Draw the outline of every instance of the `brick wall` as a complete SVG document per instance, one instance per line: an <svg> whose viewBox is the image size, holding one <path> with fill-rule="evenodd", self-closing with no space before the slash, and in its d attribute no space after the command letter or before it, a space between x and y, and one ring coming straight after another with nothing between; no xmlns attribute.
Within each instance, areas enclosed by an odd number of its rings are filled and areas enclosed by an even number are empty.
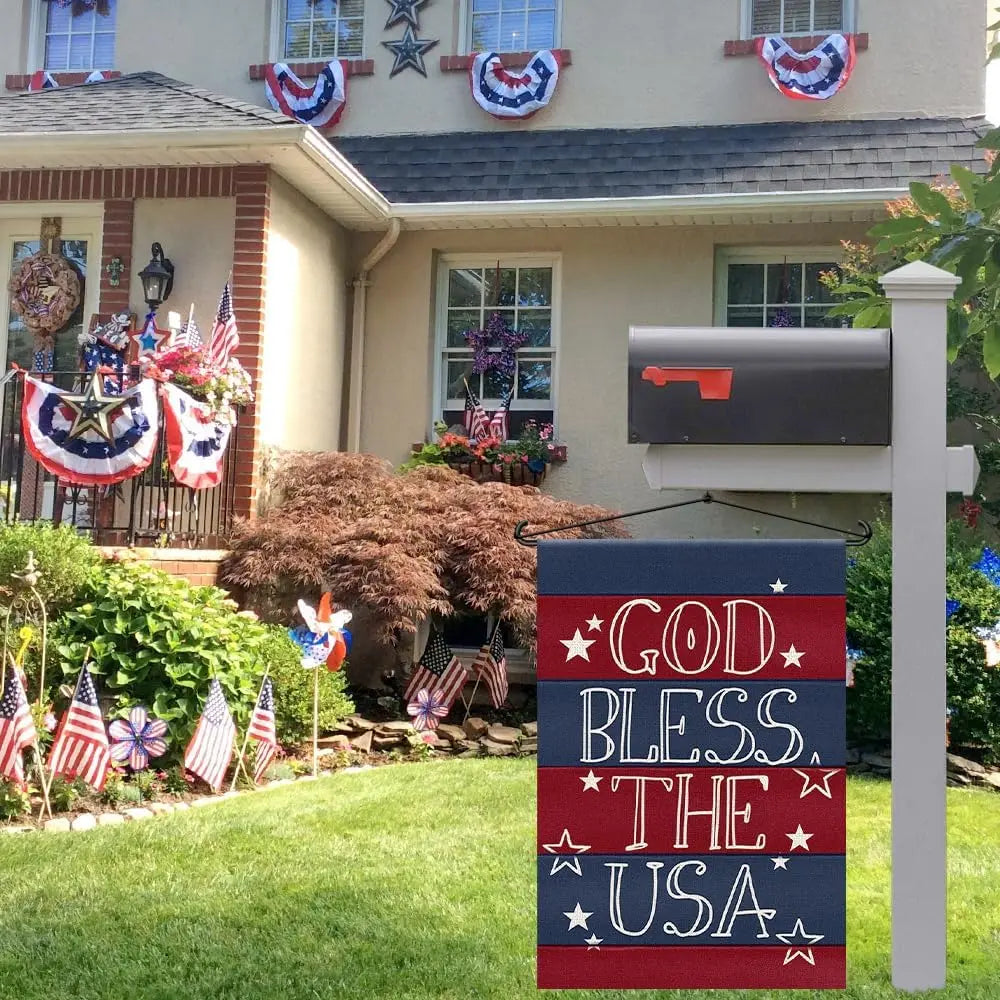
<svg viewBox="0 0 1000 1000"><path fill-rule="evenodd" d="M101 550L107 558L126 558L137 559L171 575L183 578L198 586L217 585L220 562L229 554L220 550L151 549L125 549L106 547Z"/></svg>

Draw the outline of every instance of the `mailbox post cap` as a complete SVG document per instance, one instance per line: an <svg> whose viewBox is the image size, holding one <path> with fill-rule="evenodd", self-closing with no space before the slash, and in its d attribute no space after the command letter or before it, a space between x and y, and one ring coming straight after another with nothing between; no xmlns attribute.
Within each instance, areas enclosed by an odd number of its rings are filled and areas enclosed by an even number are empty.
<svg viewBox="0 0 1000 1000"><path fill-rule="evenodd" d="M956 275L922 261L914 261L890 272L883 276L880 281L889 299L905 299L948 300L953 298L955 290L962 280Z"/></svg>

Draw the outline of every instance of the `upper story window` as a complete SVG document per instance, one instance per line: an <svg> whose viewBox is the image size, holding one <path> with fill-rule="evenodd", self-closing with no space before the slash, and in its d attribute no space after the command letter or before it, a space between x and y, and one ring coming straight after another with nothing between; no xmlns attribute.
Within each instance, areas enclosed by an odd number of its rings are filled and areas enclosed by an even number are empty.
<svg viewBox="0 0 1000 1000"><path fill-rule="evenodd" d="M744 0L744 36L749 37L772 35L811 35L852 30L853 0Z"/></svg>
<svg viewBox="0 0 1000 1000"><path fill-rule="evenodd" d="M114 68L117 0L110 0L74 15L72 4L67 5L49 0L43 0L45 33L44 44L44 68L50 71L110 70Z"/></svg>
<svg viewBox="0 0 1000 1000"><path fill-rule="evenodd" d="M470 32L470 52L517 52L556 48L559 43L559 14L560 0L468 0Z"/></svg>
<svg viewBox="0 0 1000 1000"><path fill-rule="evenodd" d="M305 61L338 58L360 58L363 51L364 0L282 0L283 10L281 59Z"/></svg>

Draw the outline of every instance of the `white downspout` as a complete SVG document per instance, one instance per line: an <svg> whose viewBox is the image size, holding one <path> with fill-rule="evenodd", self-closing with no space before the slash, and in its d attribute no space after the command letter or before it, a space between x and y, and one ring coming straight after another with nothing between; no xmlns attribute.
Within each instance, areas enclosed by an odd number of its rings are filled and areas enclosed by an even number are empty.
<svg viewBox="0 0 1000 1000"><path fill-rule="evenodd" d="M390 221L390 228L386 234L365 258L352 285L354 291L351 344L351 363L348 393L349 406L348 412L347 452L360 452L364 348L366 317L366 301L369 273L393 247L399 238L401 227L400 219L394 217Z"/></svg>

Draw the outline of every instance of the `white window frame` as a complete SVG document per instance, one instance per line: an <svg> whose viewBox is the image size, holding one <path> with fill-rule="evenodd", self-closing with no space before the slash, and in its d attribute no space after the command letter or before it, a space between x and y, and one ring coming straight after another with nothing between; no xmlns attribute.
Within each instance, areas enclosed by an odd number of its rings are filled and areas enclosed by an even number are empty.
<svg viewBox="0 0 1000 1000"><path fill-rule="evenodd" d="M523 673L527 671L534 672L535 666L529 650L525 647L507 645L508 638L505 634L505 652L508 664L508 673L514 672ZM477 654L490 639L497 622L496 616L491 613L484 616L475 615L474 617L486 617L486 632L482 645L474 647L449 645L450 650L470 669ZM426 618L421 623L421 628L415 641L414 649L420 649L420 654L413 657L414 670L430 636L429 627ZM442 631L445 624L441 619L433 623ZM470 674L470 683L475 683L475 678Z"/></svg>
<svg viewBox="0 0 1000 1000"><path fill-rule="evenodd" d="M27 69L29 73L46 69L45 62L47 13L49 5L46 0L32 0L29 10ZM52 73L106 71L113 70L117 67L113 66L93 66L86 69L48 69ZM115 61L117 61L119 27L116 16L115 39Z"/></svg>
<svg viewBox="0 0 1000 1000"><path fill-rule="evenodd" d="M441 420L447 401L444 397L444 368L443 361L447 335L448 287L448 271L457 268L495 268L499 259L501 268L512 265L521 268L552 268L551 329L550 346L545 349L551 352L552 371L549 407L543 407L540 400L513 400L512 411L552 409L553 438L558 440L558 393L560 360L561 292L562 283L561 266L561 254L509 253L499 252L470 254L445 254L438 257L434 317L432 410L428 424L428 431L433 439L433 426L436 421ZM489 408L500 401L482 400L484 407Z"/></svg>
<svg viewBox="0 0 1000 1000"><path fill-rule="evenodd" d="M475 53L472 44L472 0L460 0L459 11L458 37L460 42L458 55L469 55ZM554 38L552 48L557 49L561 47L562 41L563 15L563 0L555 0L555 21Z"/></svg>
<svg viewBox="0 0 1000 1000"><path fill-rule="evenodd" d="M284 52L285 34L285 23L287 7L287 0L271 0L270 8L269 63L284 62L306 62L329 61L329 58L346 59L363 59L367 50L367 32L369 17L368 5L366 4L362 25L362 50L360 55L325 57L310 57L306 59L286 57Z"/></svg>
<svg viewBox="0 0 1000 1000"><path fill-rule="evenodd" d="M857 16L857 0L842 0L843 8L841 32L852 33L856 32ZM752 8L753 0L741 0L741 38L750 39L764 36L756 36L751 33L752 23ZM784 33L783 37L807 37L817 33L813 31L795 33L789 32Z"/></svg>
<svg viewBox="0 0 1000 1000"><path fill-rule="evenodd" d="M715 288L713 318L713 326L727 326L728 298L728 267L734 264L768 264L780 262L787 257L790 263L800 264L838 262L843 260L843 249L839 246L810 245L804 246L717 247L715 258ZM748 331L756 328L746 327Z"/></svg>

